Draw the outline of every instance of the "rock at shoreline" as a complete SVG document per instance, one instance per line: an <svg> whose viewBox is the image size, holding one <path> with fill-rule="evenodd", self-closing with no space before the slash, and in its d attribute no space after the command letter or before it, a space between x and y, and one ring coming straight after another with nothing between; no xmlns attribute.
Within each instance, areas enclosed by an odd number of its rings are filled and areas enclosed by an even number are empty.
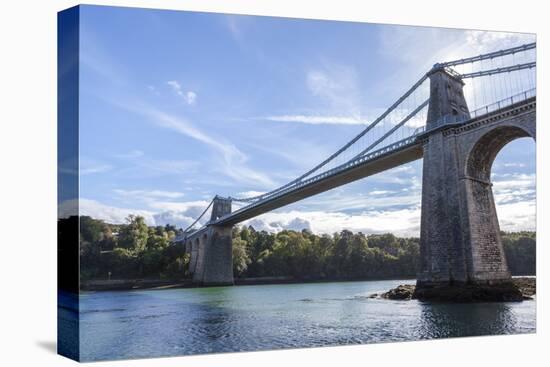
<svg viewBox="0 0 550 367"><path fill-rule="evenodd" d="M415 286L413 285L399 285L399 286L384 293L379 296L382 298L394 300L408 300L412 299L415 290Z"/></svg>
<svg viewBox="0 0 550 367"><path fill-rule="evenodd" d="M507 282L488 286L468 284L457 286L449 286L425 288L417 290L414 285L401 285L384 293L380 294L380 298L395 300L405 300L418 299L424 301L449 302L519 302L523 300L530 300L536 292L536 278L513 278L511 282ZM371 298L378 297L375 293Z"/></svg>
<svg viewBox="0 0 550 367"><path fill-rule="evenodd" d="M536 294L536 278L529 278L523 277L521 278L514 278L512 279L514 283L515 284L519 287L524 297L528 297L526 298L529 299Z"/></svg>

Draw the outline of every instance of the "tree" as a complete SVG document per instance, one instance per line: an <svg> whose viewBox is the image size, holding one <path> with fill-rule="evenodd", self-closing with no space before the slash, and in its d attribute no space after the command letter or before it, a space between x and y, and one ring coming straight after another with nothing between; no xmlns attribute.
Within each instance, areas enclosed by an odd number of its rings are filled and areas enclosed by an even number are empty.
<svg viewBox="0 0 550 367"><path fill-rule="evenodd" d="M234 238L232 246L233 268L234 277L238 277L245 272L247 268L249 263L251 262L246 249L247 245L246 241L245 241L240 238Z"/></svg>
<svg viewBox="0 0 550 367"><path fill-rule="evenodd" d="M127 224L121 227L118 240L118 246L126 249L131 250L138 254L145 250L147 243L149 232L148 228L143 217L139 216L130 215L126 218Z"/></svg>
<svg viewBox="0 0 550 367"><path fill-rule="evenodd" d="M532 232L521 232L517 233L502 233L501 235L504 249L509 269L513 275L532 275L536 274L536 235Z"/></svg>

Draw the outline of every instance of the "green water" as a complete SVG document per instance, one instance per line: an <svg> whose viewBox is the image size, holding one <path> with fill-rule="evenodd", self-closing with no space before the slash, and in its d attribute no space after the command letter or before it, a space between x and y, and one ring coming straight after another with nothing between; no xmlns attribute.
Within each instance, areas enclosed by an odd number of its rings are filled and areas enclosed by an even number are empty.
<svg viewBox="0 0 550 367"><path fill-rule="evenodd" d="M331 283L244 286L162 290L88 293L81 296L80 312L81 360L96 360L166 356L303 347L311 347L483 335L533 333L536 327L535 300L519 303L431 304L414 301L396 301L367 298L371 293L385 291L400 284L414 283L414 279L390 281L339 282Z"/></svg>

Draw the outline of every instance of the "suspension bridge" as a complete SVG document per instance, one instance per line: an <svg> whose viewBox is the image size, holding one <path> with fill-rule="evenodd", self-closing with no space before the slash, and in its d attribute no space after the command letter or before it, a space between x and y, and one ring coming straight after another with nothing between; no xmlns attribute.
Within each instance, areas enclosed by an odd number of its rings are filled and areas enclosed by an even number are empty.
<svg viewBox="0 0 550 367"><path fill-rule="evenodd" d="M385 111L339 149L311 169L289 182L271 191L251 197L215 197L196 220L176 237L175 242L184 245L187 252L191 254L190 267L194 282L201 285L233 284L231 245L231 228L236 224L270 211L326 191L418 159L423 158L423 170L421 220L421 268L418 275L417 287L431 287L435 285L462 283L491 284L509 280L510 276L504 256L490 180L491 165L499 150L510 141L522 137L536 138L536 43L530 43L507 49L435 64Z"/></svg>

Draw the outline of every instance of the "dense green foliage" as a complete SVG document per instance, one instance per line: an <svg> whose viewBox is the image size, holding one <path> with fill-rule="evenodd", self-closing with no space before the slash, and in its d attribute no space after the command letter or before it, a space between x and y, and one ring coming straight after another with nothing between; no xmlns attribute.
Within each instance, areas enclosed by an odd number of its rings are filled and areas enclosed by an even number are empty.
<svg viewBox="0 0 550 367"><path fill-rule="evenodd" d="M513 275L535 275L536 271L536 232L516 232L514 233L502 233L502 240L509 268Z"/></svg>
<svg viewBox="0 0 550 367"><path fill-rule="evenodd" d="M276 234L256 231L251 227L234 230L234 264L239 264L233 268L237 277L288 276L301 279L355 279L385 277L415 277L420 245L417 238L398 238L391 234L365 236L362 232L355 234L346 230L331 236L327 235L318 236L308 231L282 231Z"/></svg>
<svg viewBox="0 0 550 367"><path fill-rule="evenodd" d="M366 235L345 230L331 235L317 235L305 230L300 232L287 230L275 234L256 230L251 227L234 228L233 233L233 268L236 277L261 277L288 276L297 279L363 279L415 277L419 258L419 238L400 238L390 234L376 234ZM84 216L80 220L80 233L81 279L106 279L110 276L114 279L147 278L159 278L180 279L188 276L189 256L185 254L183 246L170 245L176 233L176 227L168 226L148 227L141 216L129 216L125 225L113 225ZM513 274L522 275L535 274L536 238L533 232L502 233L503 242L510 269Z"/></svg>
<svg viewBox="0 0 550 367"><path fill-rule="evenodd" d="M184 253L184 249L180 246L171 246L170 242L175 236L176 228L170 225L164 226L148 227L141 216L129 216L125 225L112 225L83 215L80 219L80 249L81 279L104 279L110 277L114 279L124 279L148 277L155 278L181 278L185 274L189 256Z"/></svg>

